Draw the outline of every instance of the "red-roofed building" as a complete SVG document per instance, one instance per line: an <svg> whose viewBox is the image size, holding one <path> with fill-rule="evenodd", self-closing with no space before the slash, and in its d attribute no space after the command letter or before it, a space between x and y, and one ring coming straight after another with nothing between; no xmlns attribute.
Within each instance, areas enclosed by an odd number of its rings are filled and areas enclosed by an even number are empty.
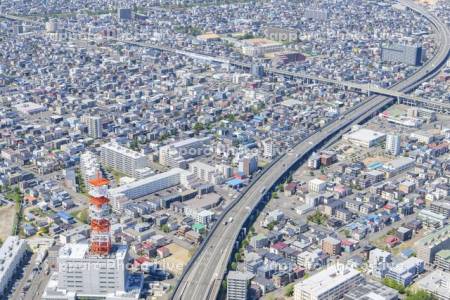
<svg viewBox="0 0 450 300"><path fill-rule="evenodd" d="M137 257L134 261L134 262L133 266L137 268L144 263L149 261L149 258L144 256L139 256L141 257Z"/></svg>
<svg viewBox="0 0 450 300"><path fill-rule="evenodd" d="M388 205L387 203L384 207L384 210L389 213L395 213L396 211L396 206L393 205L388 203Z"/></svg>
<svg viewBox="0 0 450 300"><path fill-rule="evenodd" d="M297 184L293 182L290 182L292 183L288 183L285 187L284 190L284 194L287 196L291 196L295 194L297 189Z"/></svg>
<svg viewBox="0 0 450 300"><path fill-rule="evenodd" d="M164 258L169 256L171 255L170 250L166 247L161 247L156 250L158 255L160 258Z"/></svg>
<svg viewBox="0 0 450 300"><path fill-rule="evenodd" d="M270 252L276 254L280 254L281 250L289 246L286 243L282 242L278 242L270 246Z"/></svg>
<svg viewBox="0 0 450 300"><path fill-rule="evenodd" d="M394 236L388 236L385 240L386 244L391 248L395 247L396 245L400 244L400 239L398 237Z"/></svg>

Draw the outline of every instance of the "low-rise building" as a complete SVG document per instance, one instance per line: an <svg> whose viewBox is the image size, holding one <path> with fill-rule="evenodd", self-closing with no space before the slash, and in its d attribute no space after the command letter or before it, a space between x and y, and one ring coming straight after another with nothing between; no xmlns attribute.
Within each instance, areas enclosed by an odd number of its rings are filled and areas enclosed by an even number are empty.
<svg viewBox="0 0 450 300"><path fill-rule="evenodd" d="M443 249L445 250L441 250L435 254L435 265L439 268L445 271L449 272L450 270L450 249Z"/></svg>
<svg viewBox="0 0 450 300"><path fill-rule="evenodd" d="M400 284L404 286L408 286L412 283L413 279L417 277L420 273L424 272L424 261L421 259L415 257L411 257L406 260L398 264L394 267L389 269L386 275L386 277L394 280Z"/></svg>
<svg viewBox="0 0 450 300"><path fill-rule="evenodd" d="M425 276L417 281L417 286L422 289L430 293L435 296L439 300L450 300L450 292L449 294L450 286L450 273L440 270L436 270Z"/></svg>
<svg viewBox="0 0 450 300"><path fill-rule="evenodd" d="M395 300L399 299L397 291L382 284L375 281L369 280L357 286L357 288L352 289L345 294L343 299L346 300Z"/></svg>

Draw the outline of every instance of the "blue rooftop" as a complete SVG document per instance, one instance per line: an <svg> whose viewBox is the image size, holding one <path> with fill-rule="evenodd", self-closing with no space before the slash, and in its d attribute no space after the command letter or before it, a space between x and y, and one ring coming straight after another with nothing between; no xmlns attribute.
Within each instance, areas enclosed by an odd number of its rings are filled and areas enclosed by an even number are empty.
<svg viewBox="0 0 450 300"><path fill-rule="evenodd" d="M66 211L59 211L58 213L57 211L57 216L61 218L62 219L66 220L70 220L74 218L73 217L65 212Z"/></svg>
<svg viewBox="0 0 450 300"><path fill-rule="evenodd" d="M401 255L408 258L412 256L415 252L413 249L409 248L406 249L401 252Z"/></svg>
<svg viewBox="0 0 450 300"><path fill-rule="evenodd" d="M232 179L228 181L227 180L227 185L233 187L241 186L243 185L243 181L240 179L235 178L237 179Z"/></svg>
<svg viewBox="0 0 450 300"><path fill-rule="evenodd" d="M368 169L377 169L382 167L383 165L382 163L378 162L374 162L368 165Z"/></svg>

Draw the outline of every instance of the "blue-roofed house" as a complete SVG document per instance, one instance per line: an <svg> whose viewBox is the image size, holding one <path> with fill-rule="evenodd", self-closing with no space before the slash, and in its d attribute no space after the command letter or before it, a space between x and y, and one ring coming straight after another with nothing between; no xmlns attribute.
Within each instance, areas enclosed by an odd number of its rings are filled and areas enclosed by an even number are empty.
<svg viewBox="0 0 450 300"><path fill-rule="evenodd" d="M58 213L57 211L57 215L61 220L62 222L67 224L71 224L75 223L74 217L70 215L64 211L59 211Z"/></svg>

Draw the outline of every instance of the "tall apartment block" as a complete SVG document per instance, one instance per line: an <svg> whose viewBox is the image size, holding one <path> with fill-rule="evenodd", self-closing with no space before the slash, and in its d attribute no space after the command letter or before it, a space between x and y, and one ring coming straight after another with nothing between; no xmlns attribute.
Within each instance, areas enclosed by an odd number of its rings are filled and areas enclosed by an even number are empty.
<svg viewBox="0 0 450 300"><path fill-rule="evenodd" d="M141 173L148 167L148 161L146 156L140 153L127 148L118 144L114 142L110 142L101 146L101 162L104 166L112 168L131 177L139 178Z"/></svg>
<svg viewBox="0 0 450 300"><path fill-rule="evenodd" d="M194 158L202 155L207 154L207 146L209 145L210 137L206 137L204 138L192 138L184 140L167 145L160 148L159 153L159 159L161 164L166 166L175 167L186 169L190 161Z"/></svg>
<svg viewBox="0 0 450 300"><path fill-rule="evenodd" d="M103 133L102 132L102 118L97 116L88 116L86 122L87 120L88 131L88 135L93 138L98 139L96 138L101 138Z"/></svg>
<svg viewBox="0 0 450 300"><path fill-rule="evenodd" d="M341 299L345 293L349 291L358 285L364 280L360 272L352 268L347 267L343 264L337 264L327 268L296 284L294 290L294 300L333 300Z"/></svg>
<svg viewBox="0 0 450 300"><path fill-rule="evenodd" d="M25 240L21 239L17 236L10 236L5 240L0 249L0 299L6 299L7 297L8 288L10 284L24 260L25 254L26 254L27 244Z"/></svg>
<svg viewBox="0 0 450 300"><path fill-rule="evenodd" d="M386 138L386 145L385 149L386 153L388 153L392 155L397 156L400 154L400 136L395 134L388 134Z"/></svg>
<svg viewBox="0 0 450 300"><path fill-rule="evenodd" d="M90 188L89 185L89 180L93 179L97 177L101 171L100 166L100 164L96 155L95 155L91 152L88 151L80 155L80 170L82 178L86 187Z"/></svg>
<svg viewBox="0 0 450 300"><path fill-rule="evenodd" d="M227 278L227 300L244 300L248 299L248 292L250 281L254 274L235 271L229 271Z"/></svg>

